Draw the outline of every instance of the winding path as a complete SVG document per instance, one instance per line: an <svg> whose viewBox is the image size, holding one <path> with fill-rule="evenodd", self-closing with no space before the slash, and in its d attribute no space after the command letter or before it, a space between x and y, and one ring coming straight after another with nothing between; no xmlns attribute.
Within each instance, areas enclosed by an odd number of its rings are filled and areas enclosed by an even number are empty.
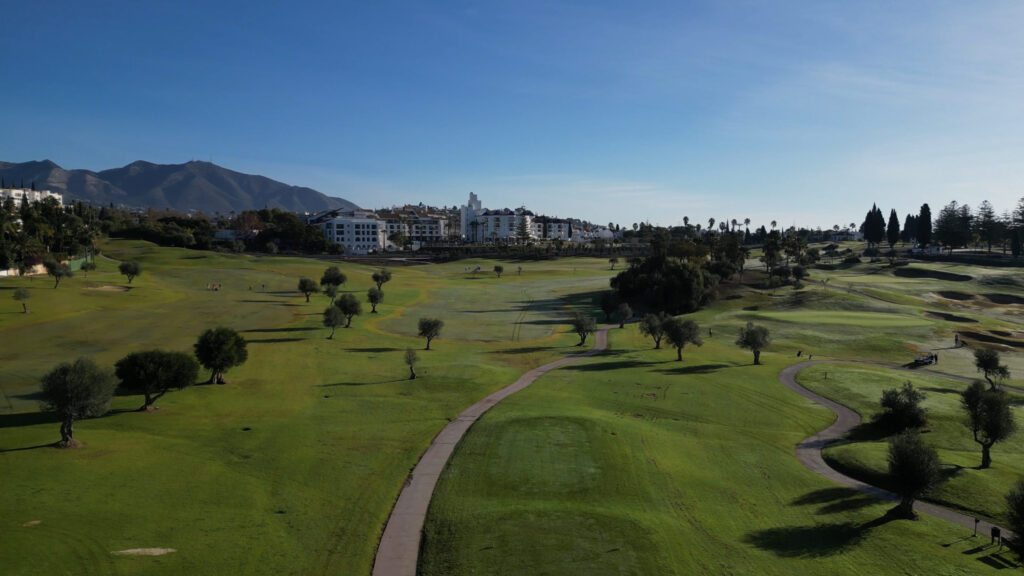
<svg viewBox="0 0 1024 576"><path fill-rule="evenodd" d="M884 500L896 502L900 499L896 494L850 477L830 467L822 458L822 449L843 437L861 422L861 416L851 409L811 391L797 383L796 377L800 371L812 365L828 363L836 363L831 361L808 361L792 365L780 372L779 378L781 383L795 392L833 411L838 416L832 425L818 433L801 441L796 448L796 457L808 469L830 480ZM917 511L957 524L972 530L975 528L975 517L933 504L917 500L914 506ZM982 519L976 526L982 534L988 535L994 524ZM847 363L901 369L890 365L862 362L843 362ZM971 381L966 378L928 371L929 373L953 379ZM1012 533L1002 527L1003 537L1012 537Z"/></svg>
<svg viewBox="0 0 1024 576"><path fill-rule="evenodd" d="M538 378L547 372L586 357L593 356L607 348L607 332L611 326L607 326L594 333L595 343L591 350L560 359L528 371L512 384L493 393L464 410L457 418L444 427L421 457L402 490L389 518L379 544L372 572L373 576L416 576L422 529L434 489L441 473L459 441L476 421L498 402L530 385Z"/></svg>

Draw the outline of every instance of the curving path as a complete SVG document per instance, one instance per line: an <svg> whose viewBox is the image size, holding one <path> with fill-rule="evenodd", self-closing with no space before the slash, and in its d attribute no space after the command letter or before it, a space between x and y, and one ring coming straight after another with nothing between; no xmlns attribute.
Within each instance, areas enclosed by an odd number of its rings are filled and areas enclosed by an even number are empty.
<svg viewBox="0 0 1024 576"><path fill-rule="evenodd" d="M493 393L464 410L457 418L444 427L421 457L402 490L389 518L379 544L372 572L373 576L415 576L422 530L433 491L441 473L459 441L476 421L498 402L530 385L538 378L547 372L586 357L593 356L607 348L607 335L610 325L595 332L595 345L590 351L560 359L530 370L513 383Z"/></svg>
<svg viewBox="0 0 1024 576"><path fill-rule="evenodd" d="M815 393L797 383L796 377L799 372L812 365L836 362L828 361L808 361L789 366L780 373L779 378L781 383L791 390L833 411L837 417L835 422L828 428L800 442L796 448L796 457L808 469L830 480L884 500L896 502L900 499L896 494L845 475L829 466L822 457L822 449L833 442L842 438L862 421L859 414L847 407ZM975 517L933 504L917 500L914 506L917 511L957 524L972 530L975 528ZM982 519L976 526L982 534L988 535L994 524ZM864 362L845 362L852 364L857 364L890 368L895 368L889 365ZM970 379L929 371L929 373L954 379L970 381ZM1012 533L1002 527L1003 537L1012 537Z"/></svg>

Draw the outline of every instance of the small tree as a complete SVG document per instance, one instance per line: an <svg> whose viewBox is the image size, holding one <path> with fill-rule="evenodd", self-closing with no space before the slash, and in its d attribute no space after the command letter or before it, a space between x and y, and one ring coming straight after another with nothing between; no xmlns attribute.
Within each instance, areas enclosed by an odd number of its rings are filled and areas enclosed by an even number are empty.
<svg viewBox="0 0 1024 576"><path fill-rule="evenodd" d="M142 270L139 263L131 261L124 261L120 263L118 268L120 273L128 278L128 283L131 284L134 278L141 274Z"/></svg>
<svg viewBox="0 0 1024 576"><path fill-rule="evenodd" d="M880 402L883 411L875 415L874 420L883 427L893 431L899 432L909 428L917 428L923 426L926 422L926 411L920 404L926 396L923 392L916 390L910 381L906 381L900 389L888 389L883 391Z"/></svg>
<svg viewBox="0 0 1024 576"><path fill-rule="evenodd" d="M13 299L16 301L21 302L23 309L23 313L27 314L29 312L26 301L32 296L28 288L20 287L14 290Z"/></svg>
<svg viewBox="0 0 1024 576"><path fill-rule="evenodd" d="M320 285L327 286L332 285L336 287L339 287L347 282L347 277L337 266L331 266L325 270L320 281Z"/></svg>
<svg viewBox="0 0 1024 576"><path fill-rule="evenodd" d="M349 328L353 317L362 313L362 308L360 303L354 295L349 293L347 293L340 296L334 305L340 310L346 319L345 328Z"/></svg>
<svg viewBox="0 0 1024 576"><path fill-rule="evenodd" d="M418 354L412 349L407 349L404 356L404 361L409 368L410 372L409 380L416 379L417 376L415 370L416 363L418 362Z"/></svg>
<svg viewBox="0 0 1024 576"><path fill-rule="evenodd" d="M100 416L107 413L116 384L112 372L99 367L91 359L82 357L71 363L62 363L42 377L41 404L42 410L56 413L61 422L60 429L61 439L57 446L68 447L78 444L73 437L73 425L76 420Z"/></svg>
<svg viewBox="0 0 1024 576"><path fill-rule="evenodd" d="M572 313L569 320L575 332L579 336L580 340L577 346L583 346L588 335L592 334L596 328L596 323L593 318L577 310Z"/></svg>
<svg viewBox="0 0 1024 576"><path fill-rule="evenodd" d="M120 382L120 387L130 390L143 392L145 399L139 410L145 411L170 390L175 389L180 390L195 383L199 370L199 363L188 353L157 350L130 353L115 364L115 373Z"/></svg>
<svg viewBox="0 0 1024 576"><path fill-rule="evenodd" d="M307 277L303 277L299 280L297 289L305 295L307 304L310 300L310 295L318 290L319 287L316 281Z"/></svg>
<svg viewBox="0 0 1024 576"><path fill-rule="evenodd" d="M48 275L52 276L55 280L54 290L58 287L60 282L63 278L69 278L73 276L73 272L67 263L59 262L52 260L45 260L44 266Z"/></svg>
<svg viewBox="0 0 1024 576"><path fill-rule="evenodd" d="M1017 537L1007 541L1010 548L1020 556L1024 558L1024 479L1017 482L1013 489L1006 495L1007 509L1006 515L1007 519L1007 526Z"/></svg>
<svg viewBox="0 0 1024 576"><path fill-rule="evenodd" d="M974 381L961 395L961 403L967 415L967 426L972 432L974 441L982 447L982 459L980 469L988 469L991 464L990 450L993 445L1008 438L1014 433L1016 426L1009 399L1005 392L985 388L984 384L979 381Z"/></svg>
<svg viewBox="0 0 1024 576"><path fill-rule="evenodd" d="M677 351L677 361L682 361L682 350L686 344L691 343L699 347L703 342L699 334L699 327L693 320L684 320L673 317L668 317L665 321L663 328L665 338Z"/></svg>
<svg viewBox="0 0 1024 576"><path fill-rule="evenodd" d="M619 324L619 328L624 328L626 325L626 321L633 317L633 309L629 305L624 302L615 307L615 319Z"/></svg>
<svg viewBox="0 0 1024 576"><path fill-rule="evenodd" d="M802 287L802 280L808 276L808 273L805 267L801 265L796 265L791 268L791 273L795 281L794 284L794 289Z"/></svg>
<svg viewBox="0 0 1024 576"><path fill-rule="evenodd" d="M83 272L86 279L88 276L88 272L96 270L97 266L95 262L89 261L85 261L87 262L83 262L80 268Z"/></svg>
<svg viewBox="0 0 1024 576"><path fill-rule="evenodd" d="M889 473L894 490L901 498L901 503L892 511L899 516L906 518L915 518L913 507L914 501L922 496L937 484L939 477L939 461L937 453L933 448L926 446L916 432L908 430L894 437L889 441L888 458Z"/></svg>
<svg viewBox="0 0 1024 576"><path fill-rule="evenodd" d="M376 309L377 305L381 303L383 299L383 294L380 289L375 287L371 287L367 293L367 299L371 306L371 313L377 313Z"/></svg>
<svg viewBox="0 0 1024 576"><path fill-rule="evenodd" d="M325 284L323 290L324 294L329 297L330 301L332 305L334 304L336 299L339 292L338 285L332 284Z"/></svg>
<svg viewBox="0 0 1024 576"><path fill-rule="evenodd" d="M735 343L739 346L751 350L753 353L755 365L759 365L760 352L770 344L770 334L768 328L760 325L755 325L751 322L747 322L746 326L740 329L739 335Z"/></svg>
<svg viewBox="0 0 1024 576"><path fill-rule="evenodd" d="M323 325L331 329L331 332L327 339L333 339L334 334L337 327L342 325L345 319L345 317L341 310L335 305L331 305L324 310L323 317Z"/></svg>
<svg viewBox="0 0 1024 576"><path fill-rule="evenodd" d="M377 289L382 291L382 285L388 282L392 279L392 273L386 268L382 268L382 269L372 274L372 279L376 285Z"/></svg>
<svg viewBox="0 0 1024 576"><path fill-rule="evenodd" d="M618 297L614 291L607 291L602 294L600 300L600 307L605 316L605 321L610 323L612 315L617 309L619 302Z"/></svg>
<svg viewBox="0 0 1024 576"><path fill-rule="evenodd" d="M614 270L615 269L615 265L618 264L619 260L617 257L613 257L608 260L610 264L610 270Z"/></svg>
<svg viewBox="0 0 1024 576"><path fill-rule="evenodd" d="M664 335L664 322L670 317L664 312L659 312L658 314L648 313L643 316L639 323L639 331L645 336L651 337L654 341L655 345L655 349L660 349L661 341Z"/></svg>
<svg viewBox="0 0 1024 576"><path fill-rule="evenodd" d="M982 372L991 389L996 389L997 382L1009 378L1010 374L1008 367L1000 364L1000 355L997 350L990 348L979 348L974 350L975 364L978 372Z"/></svg>
<svg viewBox="0 0 1024 576"><path fill-rule="evenodd" d="M420 318L418 324L418 336L426 338L426 350L430 350L430 345L432 340L439 336L444 325L442 320L435 318Z"/></svg>
<svg viewBox="0 0 1024 576"><path fill-rule="evenodd" d="M209 383L226 384L223 376L227 369L240 365L247 360L246 340L234 330L226 327L216 327L203 332L194 345L195 354L201 366L211 371Z"/></svg>
<svg viewBox="0 0 1024 576"><path fill-rule="evenodd" d="M494 265L493 270L496 274L499 279L504 271L504 267L501 265Z"/></svg>

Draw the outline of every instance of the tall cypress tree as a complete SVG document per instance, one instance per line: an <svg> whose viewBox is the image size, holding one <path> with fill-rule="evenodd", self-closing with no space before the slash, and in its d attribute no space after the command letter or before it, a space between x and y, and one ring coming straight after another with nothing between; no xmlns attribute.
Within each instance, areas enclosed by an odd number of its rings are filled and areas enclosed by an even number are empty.
<svg viewBox="0 0 1024 576"><path fill-rule="evenodd" d="M929 205L926 203L921 206L918 217L917 228L917 241L923 246L927 246L932 240L932 219Z"/></svg>
<svg viewBox="0 0 1024 576"><path fill-rule="evenodd" d="M887 230L886 231L887 240L890 246L890 250L893 250L895 245L900 240L900 232L899 221L895 210L893 208L890 213Z"/></svg>

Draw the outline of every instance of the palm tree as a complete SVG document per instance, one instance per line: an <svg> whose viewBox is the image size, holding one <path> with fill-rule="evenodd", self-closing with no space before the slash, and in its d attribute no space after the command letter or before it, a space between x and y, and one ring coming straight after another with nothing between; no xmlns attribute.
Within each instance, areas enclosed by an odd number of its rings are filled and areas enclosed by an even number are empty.
<svg viewBox="0 0 1024 576"><path fill-rule="evenodd" d="M770 223L770 225L773 231L775 230L777 226L777 222L776 220L772 220Z"/></svg>
<svg viewBox="0 0 1024 576"><path fill-rule="evenodd" d="M735 229L738 225L738 220L734 218L734 219L731 220L731 231L735 231Z"/></svg>

